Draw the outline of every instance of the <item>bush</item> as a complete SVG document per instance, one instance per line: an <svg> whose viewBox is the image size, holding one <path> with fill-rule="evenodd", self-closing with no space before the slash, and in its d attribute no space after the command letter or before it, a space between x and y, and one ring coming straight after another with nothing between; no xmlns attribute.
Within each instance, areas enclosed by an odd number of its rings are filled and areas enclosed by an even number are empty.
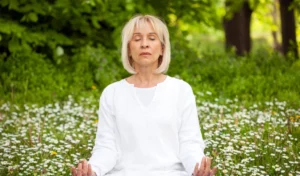
<svg viewBox="0 0 300 176"><path fill-rule="evenodd" d="M76 98L83 96L95 96L98 98L102 89L110 83L115 81L121 79L122 75L127 74L119 68L122 66L119 60L117 52L108 50L99 45L97 48L88 46L76 49L73 57L61 56L55 58L58 62L54 64L43 55L32 52L27 54L25 53L16 54L8 58L6 62L0 60L0 68L2 71L0 79L0 90L4 90L1 93L2 101L11 101L21 103L38 103L36 102L43 104L60 100L65 100L69 95L73 95Z"/></svg>
<svg viewBox="0 0 300 176"><path fill-rule="evenodd" d="M173 58L169 73L173 75L177 75L192 84L195 92L210 92L214 95L213 98L217 98L225 101L227 97L232 99L237 97L244 102L271 101L276 98L281 101L288 101L291 105L298 106L300 105L300 85L297 83L300 78L300 69L295 69L292 62L283 57L277 53L267 51L262 49L252 53L248 56L244 57L238 57L231 53L227 53L227 54L217 50L213 51L202 52L202 57L200 58L193 56L186 56L180 53L188 53L186 52L174 50L176 55L179 52L177 57Z"/></svg>

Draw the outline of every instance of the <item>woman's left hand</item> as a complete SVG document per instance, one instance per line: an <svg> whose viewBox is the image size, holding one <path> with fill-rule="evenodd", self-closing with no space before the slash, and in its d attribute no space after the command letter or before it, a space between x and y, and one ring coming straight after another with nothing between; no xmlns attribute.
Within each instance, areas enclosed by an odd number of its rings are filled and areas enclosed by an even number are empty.
<svg viewBox="0 0 300 176"><path fill-rule="evenodd" d="M200 168L199 169L199 165L197 162L194 169L193 176L211 176L215 175L217 171L217 167L213 167L215 168L211 169L211 158L207 157L203 157L202 159Z"/></svg>

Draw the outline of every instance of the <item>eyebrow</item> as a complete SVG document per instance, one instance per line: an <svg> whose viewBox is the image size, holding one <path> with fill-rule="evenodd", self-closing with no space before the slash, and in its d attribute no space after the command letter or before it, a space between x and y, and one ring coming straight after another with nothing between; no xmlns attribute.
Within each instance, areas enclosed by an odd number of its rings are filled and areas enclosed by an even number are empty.
<svg viewBox="0 0 300 176"><path fill-rule="evenodd" d="M146 34L149 35L158 35L154 32L150 32L152 33ZM141 35L141 33L137 32L139 33L133 33L133 35Z"/></svg>

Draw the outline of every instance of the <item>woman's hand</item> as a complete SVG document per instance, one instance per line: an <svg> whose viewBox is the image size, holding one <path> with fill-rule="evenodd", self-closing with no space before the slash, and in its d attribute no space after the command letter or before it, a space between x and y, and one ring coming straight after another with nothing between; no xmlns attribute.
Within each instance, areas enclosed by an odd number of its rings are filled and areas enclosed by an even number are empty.
<svg viewBox="0 0 300 176"><path fill-rule="evenodd" d="M193 176L211 176L215 175L217 171L217 167L213 167L215 168L211 169L211 158L207 157L203 157L202 159L200 168L199 169L199 165L197 162L196 165L194 169Z"/></svg>
<svg viewBox="0 0 300 176"><path fill-rule="evenodd" d="M79 162L77 168L73 167L72 168L72 176L96 176L96 173L92 171L91 166L86 160L83 160Z"/></svg>

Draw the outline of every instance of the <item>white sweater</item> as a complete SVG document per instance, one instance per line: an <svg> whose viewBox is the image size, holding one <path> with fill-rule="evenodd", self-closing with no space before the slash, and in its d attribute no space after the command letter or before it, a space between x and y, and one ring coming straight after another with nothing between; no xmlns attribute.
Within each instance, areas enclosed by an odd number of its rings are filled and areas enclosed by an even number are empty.
<svg viewBox="0 0 300 176"><path fill-rule="evenodd" d="M191 175L197 162L200 163L201 159L204 155L203 151L205 147L200 130L195 99L191 86L187 83L181 80L169 76L161 83L157 84L152 101L146 106L139 100L133 85L128 83L125 79L114 83L106 87L103 92L100 99L99 121L94 148L89 162L94 170L98 176L190 176Z"/></svg>

